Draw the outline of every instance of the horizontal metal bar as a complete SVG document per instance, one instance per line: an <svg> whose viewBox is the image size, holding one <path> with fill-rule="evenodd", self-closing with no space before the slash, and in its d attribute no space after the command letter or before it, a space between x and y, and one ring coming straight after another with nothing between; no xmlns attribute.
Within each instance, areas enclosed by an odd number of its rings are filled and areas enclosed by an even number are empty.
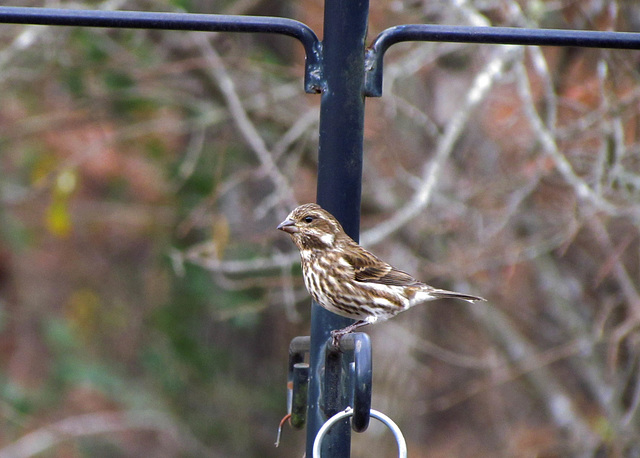
<svg viewBox="0 0 640 458"><path fill-rule="evenodd" d="M536 29L501 27L485 27L453 26L426 24L413 24L392 27L381 32L371 45L370 50L384 53L389 46L398 42L412 41L457 42L496 44L591 47L629 49L640 49L640 33L571 30L555 29Z"/></svg>
<svg viewBox="0 0 640 458"><path fill-rule="evenodd" d="M214 32L246 32L279 34L293 37L301 42L305 50L307 65L305 80L305 89L309 92L316 93L321 91L321 67L320 42L311 28L301 22L286 18L274 17L230 15L214 15L202 14L123 11L82 10L22 7L0 7L0 23L12 23L41 25L152 29Z"/></svg>
<svg viewBox="0 0 640 458"><path fill-rule="evenodd" d="M382 95L382 71L384 54L391 45L401 42L411 41L456 42L487 44L531 45L544 46L562 46L625 49L640 49L640 33L591 31L552 29L537 29L498 27L485 27L453 26L426 24L413 24L392 27L385 30L378 35L367 51L367 70L365 90L367 96L378 97Z"/></svg>

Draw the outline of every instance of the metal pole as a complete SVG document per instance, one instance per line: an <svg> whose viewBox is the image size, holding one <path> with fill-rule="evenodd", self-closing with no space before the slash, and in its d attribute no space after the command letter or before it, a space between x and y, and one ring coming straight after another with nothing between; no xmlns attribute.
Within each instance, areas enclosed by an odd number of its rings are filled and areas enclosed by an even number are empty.
<svg viewBox="0 0 640 458"><path fill-rule="evenodd" d="M369 5L368 0L326 0L324 17L323 58L324 85L321 100L317 202L337 217L350 237L358 241L359 233L363 148L364 108L364 67L365 45ZM311 457L316 434L328 417L322 409L321 389L323 378L323 364L325 360L325 347L330 331L348 325L350 321L326 311L314 303L312 307L310 357L310 370L306 456ZM350 432L348 419L331 430L323 443L323 456L337 458L350 457Z"/></svg>

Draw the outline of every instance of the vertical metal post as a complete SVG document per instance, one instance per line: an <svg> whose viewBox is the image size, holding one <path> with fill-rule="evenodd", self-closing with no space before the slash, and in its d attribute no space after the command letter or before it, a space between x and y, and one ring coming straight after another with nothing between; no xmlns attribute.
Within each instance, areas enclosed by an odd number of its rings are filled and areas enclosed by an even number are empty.
<svg viewBox="0 0 640 458"><path fill-rule="evenodd" d="M337 217L350 237L358 241L359 233L363 148L364 109L364 58L369 4L368 0L325 0L323 44L323 69L325 81L321 100L317 202ZM307 425L307 457L311 457L316 434L327 418L322 410L321 400L322 396L323 364L325 360L325 346L331 330L349 325L349 319L339 317L326 311L314 303L312 307L310 357L310 371ZM350 456L350 430L348 420L332 429L330 434L323 442L323 456L342 458Z"/></svg>

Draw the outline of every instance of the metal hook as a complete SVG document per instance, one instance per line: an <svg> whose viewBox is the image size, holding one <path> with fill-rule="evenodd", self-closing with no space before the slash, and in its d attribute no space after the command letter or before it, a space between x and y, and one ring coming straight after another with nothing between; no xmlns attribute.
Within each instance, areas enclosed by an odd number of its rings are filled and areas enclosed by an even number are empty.
<svg viewBox="0 0 640 458"><path fill-rule="evenodd" d="M349 405L353 408L354 412L351 424L353 430L357 432L363 432L368 428L371 405L372 375L372 354L371 343L368 335L364 333L353 333L345 336L339 341L339 346L335 347L328 341L326 349L325 360L324 390L323 399L324 403L323 409L327 417L331 417Z"/></svg>
<svg viewBox="0 0 640 458"><path fill-rule="evenodd" d="M354 414L352 407L348 407L343 411L339 412L327 420L319 430L314 441L312 458L321 458L321 447L324 437L330 428L337 422ZM400 429L389 417L382 413L371 408L370 412L370 416L377 419L387 426L393 433L398 445L398 458L407 458L407 446L403 435Z"/></svg>
<svg viewBox="0 0 640 458"><path fill-rule="evenodd" d="M289 361L287 391L287 411L290 415L290 425L299 430L305 425L306 419L309 373L309 364L303 362L305 354L309 352L310 342L309 336L304 336L300 337L296 337L291 341L289 351Z"/></svg>

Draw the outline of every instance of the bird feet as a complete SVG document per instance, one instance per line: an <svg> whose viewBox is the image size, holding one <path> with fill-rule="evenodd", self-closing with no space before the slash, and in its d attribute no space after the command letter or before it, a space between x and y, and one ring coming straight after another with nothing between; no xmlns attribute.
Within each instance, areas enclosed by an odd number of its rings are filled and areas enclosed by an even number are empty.
<svg viewBox="0 0 640 458"><path fill-rule="evenodd" d="M332 346L339 349L340 344L340 340L346 335L352 333L356 329L362 326L369 324L369 322L365 320L359 320L344 328L336 330L331 331Z"/></svg>
<svg viewBox="0 0 640 458"><path fill-rule="evenodd" d="M339 350L340 346L340 342L342 338L343 337L348 334L352 332L352 330L351 326L345 328L331 331L331 345Z"/></svg>

